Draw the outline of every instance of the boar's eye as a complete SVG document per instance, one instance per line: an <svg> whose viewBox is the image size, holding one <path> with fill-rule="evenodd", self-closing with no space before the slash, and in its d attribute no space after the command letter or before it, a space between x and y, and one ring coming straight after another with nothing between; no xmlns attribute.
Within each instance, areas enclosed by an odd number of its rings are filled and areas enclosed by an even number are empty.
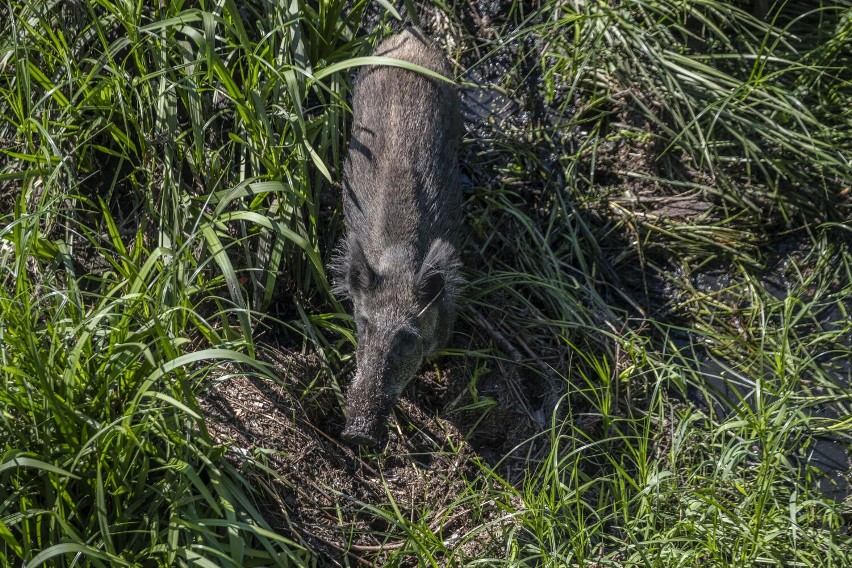
<svg viewBox="0 0 852 568"><path fill-rule="evenodd" d="M397 341L398 341L397 346L401 353L409 353L414 349L417 343L418 336L410 330L401 330L399 333Z"/></svg>

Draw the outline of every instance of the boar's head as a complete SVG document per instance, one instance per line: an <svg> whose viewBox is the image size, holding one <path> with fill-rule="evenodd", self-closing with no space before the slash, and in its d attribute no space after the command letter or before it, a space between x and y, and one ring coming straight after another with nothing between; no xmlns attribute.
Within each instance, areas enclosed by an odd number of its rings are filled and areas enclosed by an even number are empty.
<svg viewBox="0 0 852 568"><path fill-rule="evenodd" d="M360 244L354 240L347 243L338 271L343 281L337 284L352 299L358 339L357 357L357 372L347 396L348 417L343 436L348 441L368 445L376 444L379 429L398 397L420 368L425 357L445 341L451 330L459 281L459 261L452 245L441 239L434 239L425 256L400 246L383 251L376 265L370 264ZM417 265L417 257L425 259Z"/></svg>

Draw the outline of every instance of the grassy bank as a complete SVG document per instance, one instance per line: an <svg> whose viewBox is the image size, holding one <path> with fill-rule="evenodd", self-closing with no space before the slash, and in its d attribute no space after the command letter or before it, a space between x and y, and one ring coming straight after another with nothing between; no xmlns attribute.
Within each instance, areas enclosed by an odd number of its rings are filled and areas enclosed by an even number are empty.
<svg viewBox="0 0 852 568"><path fill-rule="evenodd" d="M468 118L461 159L466 203L466 299L453 341L396 406L384 447L372 452L340 444L345 389L353 371L353 323L330 289L326 267L342 228L337 183L348 137L350 76L379 39L398 28L397 11L382 3L121 3L8 2L0 6L0 531L0 562L11 566L510 565L533 566L844 566L849 564L852 343L852 77L852 4L702 2L417 4L418 19L456 64Z"/></svg>

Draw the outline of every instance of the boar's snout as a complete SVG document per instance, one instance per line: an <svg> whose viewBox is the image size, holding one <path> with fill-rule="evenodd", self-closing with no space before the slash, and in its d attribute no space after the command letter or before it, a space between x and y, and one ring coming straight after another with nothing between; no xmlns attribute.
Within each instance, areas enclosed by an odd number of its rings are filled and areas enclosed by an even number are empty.
<svg viewBox="0 0 852 568"><path fill-rule="evenodd" d="M374 446L378 441L377 433L379 421L374 417L358 416L351 416L347 421L346 427L342 433L343 439L349 443L366 446Z"/></svg>
<svg viewBox="0 0 852 568"><path fill-rule="evenodd" d="M348 416L342 436L348 442L361 445L372 446L378 442L380 428L390 412L393 400L383 392L381 380L364 380L364 374L358 374L352 384L347 398Z"/></svg>

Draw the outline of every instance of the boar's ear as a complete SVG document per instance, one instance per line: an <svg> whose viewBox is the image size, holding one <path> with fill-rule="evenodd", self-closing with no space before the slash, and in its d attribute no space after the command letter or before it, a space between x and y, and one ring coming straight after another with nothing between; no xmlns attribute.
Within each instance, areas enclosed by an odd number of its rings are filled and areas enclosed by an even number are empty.
<svg viewBox="0 0 852 568"><path fill-rule="evenodd" d="M456 286L460 278L458 274L459 262L454 248L448 242L436 238L432 243L430 248L423 262L417 277L420 299L424 304L429 303L448 293L454 295Z"/></svg>
<svg viewBox="0 0 852 568"><path fill-rule="evenodd" d="M365 291L373 287L376 279L375 273L369 264L360 244L356 241L350 246L349 255L347 282L351 293Z"/></svg>
<svg viewBox="0 0 852 568"><path fill-rule="evenodd" d="M420 279L419 292L421 303L426 304L438 299L444 292L446 283L443 273L435 271L430 271L425 276Z"/></svg>

